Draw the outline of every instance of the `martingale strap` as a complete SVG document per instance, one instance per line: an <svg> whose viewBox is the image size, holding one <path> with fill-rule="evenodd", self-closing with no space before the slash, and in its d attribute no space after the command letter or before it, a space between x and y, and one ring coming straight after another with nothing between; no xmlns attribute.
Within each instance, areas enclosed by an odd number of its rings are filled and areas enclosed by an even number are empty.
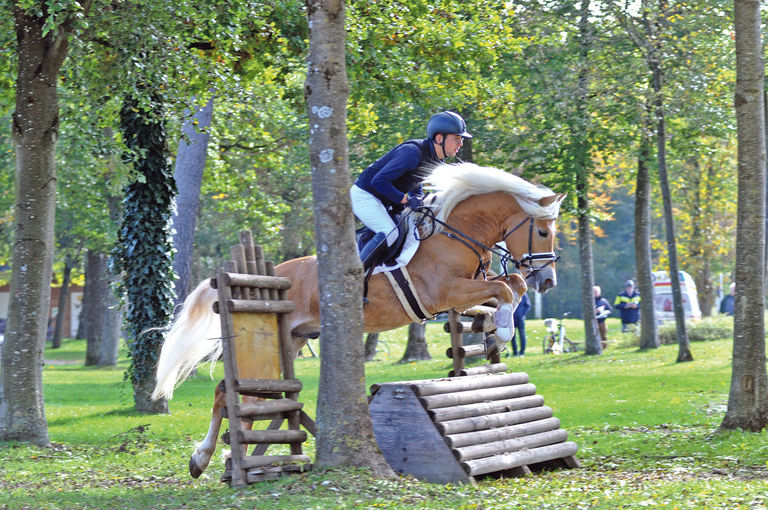
<svg viewBox="0 0 768 510"><path fill-rule="evenodd" d="M391 285L406 313L413 322L420 323L426 320L434 318L434 316L428 313L421 302L417 292L408 272L404 267L385 272L385 273Z"/></svg>

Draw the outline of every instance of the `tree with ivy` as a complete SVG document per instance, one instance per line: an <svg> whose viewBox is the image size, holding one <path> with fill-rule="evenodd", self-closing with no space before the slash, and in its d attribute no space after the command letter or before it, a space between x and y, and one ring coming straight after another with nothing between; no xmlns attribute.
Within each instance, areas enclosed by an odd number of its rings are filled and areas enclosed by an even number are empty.
<svg viewBox="0 0 768 510"><path fill-rule="evenodd" d="M173 200L176 190L167 145L162 98L159 94L151 92L143 97L126 96L120 115L120 126L127 149L126 160L134 167L135 179L125 188L123 218L115 251L116 267L123 275L122 287L127 300L126 317L130 338L127 339L131 364L128 374L133 385L135 406L138 411L149 413L167 412L167 400L152 400L150 396L154 387L157 362L164 338L161 329L170 321L174 300L170 224Z"/></svg>

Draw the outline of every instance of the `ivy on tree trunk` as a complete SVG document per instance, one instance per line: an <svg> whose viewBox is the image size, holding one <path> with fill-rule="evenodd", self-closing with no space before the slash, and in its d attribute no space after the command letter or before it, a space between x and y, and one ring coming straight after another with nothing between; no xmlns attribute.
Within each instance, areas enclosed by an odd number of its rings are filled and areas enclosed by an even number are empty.
<svg viewBox="0 0 768 510"><path fill-rule="evenodd" d="M115 262L123 277L122 285L127 301L126 314L129 354L132 361L127 374L134 386L134 401L139 412L156 413L167 412L167 401L163 399L153 401L150 397L154 384L157 361L163 340L162 332L157 329L166 325L171 317L174 299L170 226L172 203L176 190L166 144L166 134L162 114L162 99L158 94L150 93L148 110L143 109L137 97L127 96L120 113L121 130L128 150L127 156L138 178L124 188L123 217L115 254Z"/></svg>

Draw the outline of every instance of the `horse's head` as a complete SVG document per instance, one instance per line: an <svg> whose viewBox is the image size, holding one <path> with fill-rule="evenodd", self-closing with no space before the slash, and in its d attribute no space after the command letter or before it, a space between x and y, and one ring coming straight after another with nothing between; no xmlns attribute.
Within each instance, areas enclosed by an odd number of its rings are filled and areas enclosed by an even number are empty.
<svg viewBox="0 0 768 510"><path fill-rule="evenodd" d="M519 268L529 287L543 294L557 285L555 262L558 258L555 254L556 224L556 218L539 219L528 216L527 219L509 226L504 238L507 249L520 264ZM562 194L555 194L539 199L538 204L542 207L547 207L556 202L559 204L566 196ZM519 218L520 214L514 217Z"/></svg>

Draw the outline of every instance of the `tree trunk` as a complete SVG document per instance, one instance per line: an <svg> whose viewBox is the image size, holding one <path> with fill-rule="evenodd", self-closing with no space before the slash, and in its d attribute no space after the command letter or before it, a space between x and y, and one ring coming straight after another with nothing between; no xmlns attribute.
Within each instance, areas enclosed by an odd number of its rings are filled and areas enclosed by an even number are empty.
<svg viewBox="0 0 768 510"><path fill-rule="evenodd" d="M52 349L60 348L62 343L62 333L64 320L68 304L69 290L71 279L71 272L75 262L70 255L65 257L65 263L62 276L62 282L57 309L57 313L54 333L51 344Z"/></svg>
<svg viewBox="0 0 768 510"><path fill-rule="evenodd" d="M426 360L433 359L428 351L428 347L425 334L426 332L426 323L410 323L408 330L408 337L406 349L402 359L397 363L407 363L415 361Z"/></svg>
<svg viewBox="0 0 768 510"><path fill-rule="evenodd" d="M85 366L112 366L116 364L117 360L120 325L117 299L111 287L111 280L108 265L109 255L101 253L97 253L89 250L86 254L86 287L88 291L88 299L83 302L83 320L87 322L86 331L87 346L85 362Z"/></svg>
<svg viewBox="0 0 768 510"><path fill-rule="evenodd" d="M310 31L307 79L305 85L310 131L310 153L319 279L321 332L321 371L318 391L316 464L321 467L350 466L368 467L377 475L394 476L376 445L366 398L363 345L360 341L363 334L362 285L363 273L360 261L349 253L355 253L354 222L348 190L351 181L348 162L348 148L346 134L346 105L348 90L345 63L345 9L343 0L306 0Z"/></svg>
<svg viewBox="0 0 768 510"><path fill-rule="evenodd" d="M765 276L764 266L765 219L766 153L765 120L763 113L764 66L760 22L760 6L757 0L734 0L737 68L737 80L734 102L736 110L738 139L738 175L737 250L740 259L735 271L736 282L732 374L727 411L720 428L760 431L768 425L768 380L766 364L763 287Z"/></svg>
<svg viewBox="0 0 768 510"><path fill-rule="evenodd" d="M190 276L190 262L194 244L196 219L199 211L199 199L207 153L207 147L210 136L209 129L212 120L213 106L213 95L207 104L188 117L183 126L183 135L179 144L174 175L178 192L175 212L173 216L173 243L176 250L173 267L177 277L174 288L176 307L186 299Z"/></svg>
<svg viewBox="0 0 768 510"><path fill-rule="evenodd" d="M376 355L379 336L379 333L367 333L365 342L364 349L365 362L373 361Z"/></svg>
<svg viewBox="0 0 768 510"><path fill-rule="evenodd" d="M578 82L575 98L576 102L576 122L582 125L572 132L576 139L574 144L576 167L576 178L578 229L579 235L578 239L581 275L581 301L585 332L585 355L598 355L602 353L602 346L598 335L594 309L594 276L589 195L589 176L591 171L589 142L586 138L588 131L587 127L589 122L586 104L589 85L589 53L592 43L592 30L589 20L589 0L581 0L579 28L580 35L579 44L580 48Z"/></svg>
<svg viewBox="0 0 768 510"><path fill-rule="evenodd" d="M14 3L13 10L18 47L16 101L12 127L16 156L15 185L14 238L10 287L12 296L18 296L10 302L0 368L0 440L28 441L40 445L47 445L49 440L44 408L42 368L50 301L50 290L54 244L54 221L56 190L55 147L59 126L57 88L59 71L68 51L68 33L60 28L43 33L48 13L30 14Z"/></svg>
<svg viewBox="0 0 768 510"><path fill-rule="evenodd" d="M635 200L635 248L638 288L641 296L640 311L641 330L640 335L640 350L651 349L660 347L660 341L658 337L653 298L653 293L651 239L651 177L648 164L651 160L651 141L649 137L652 130L650 119L648 115L641 134L639 150ZM649 107L646 113L650 113Z"/></svg>
<svg viewBox="0 0 768 510"><path fill-rule="evenodd" d="M657 157L659 178L662 195L669 265L669 272L672 294L678 346L677 362L693 361L689 340L687 335L679 275L673 213L666 160L666 141L664 105L662 90L662 78L661 49L657 43L648 60L652 74L652 80L654 96L654 111L656 123Z"/></svg>
<svg viewBox="0 0 768 510"><path fill-rule="evenodd" d="M152 112L143 111L137 98L130 96L125 98L120 114L121 127L126 145L131 154L136 173L143 176L125 187L123 219L115 252L115 262L122 275L127 304L127 323L130 329L128 346L131 359L129 373L134 390L134 402L137 411L148 413L168 413L167 399L151 400L151 394L155 381L157 362L163 340L161 329L171 320L173 308L172 273L172 247L169 230L175 187L167 153L162 97L152 91L145 91Z"/></svg>

